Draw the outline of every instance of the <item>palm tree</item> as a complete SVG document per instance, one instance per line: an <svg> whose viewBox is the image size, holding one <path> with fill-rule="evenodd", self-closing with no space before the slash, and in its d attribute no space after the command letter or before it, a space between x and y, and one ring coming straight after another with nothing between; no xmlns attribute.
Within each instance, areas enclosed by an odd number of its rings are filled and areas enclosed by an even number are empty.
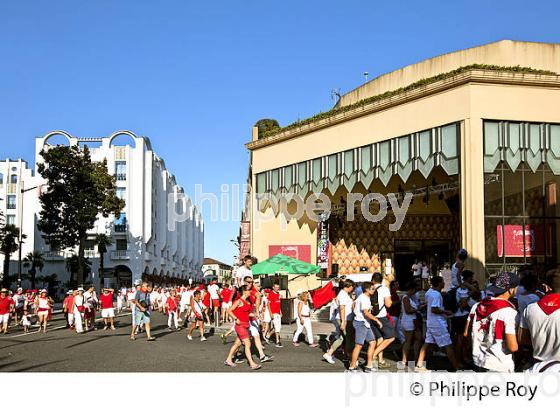
<svg viewBox="0 0 560 410"><path fill-rule="evenodd" d="M104 256L107 252L107 248L113 244L111 237L105 234L97 234L95 241L97 245L100 260L99 275L101 283L103 283L104 269Z"/></svg>
<svg viewBox="0 0 560 410"><path fill-rule="evenodd" d="M30 266L30 271L29 269L31 283L31 287L35 289L36 275L38 269L41 272L44 266L44 262L43 253L35 251L27 254L24 260L26 266Z"/></svg>
<svg viewBox="0 0 560 410"><path fill-rule="evenodd" d="M20 229L13 225L5 225L0 228L0 253L4 254L4 260L2 284L3 287L9 287L9 277L10 263L11 255L15 252L19 250L20 242ZM26 238L26 235L21 234L21 241Z"/></svg>

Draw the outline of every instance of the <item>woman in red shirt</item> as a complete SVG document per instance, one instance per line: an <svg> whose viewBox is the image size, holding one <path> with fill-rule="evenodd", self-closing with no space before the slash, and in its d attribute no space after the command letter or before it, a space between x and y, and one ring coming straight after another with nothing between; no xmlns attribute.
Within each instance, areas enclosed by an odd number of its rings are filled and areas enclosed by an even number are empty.
<svg viewBox="0 0 560 410"><path fill-rule="evenodd" d="M250 321L252 317L254 317L253 311L254 307L250 300L251 290L247 285L243 285L240 290L241 294L241 297L235 301L228 311L229 316L235 320L235 330L237 334L237 338L229 352L228 356L224 364L231 367L236 367L236 363L233 363L233 358L237 351L243 343L245 350L245 354L251 369L256 370L261 369L260 365L253 361L251 351L251 337L249 331Z"/></svg>
<svg viewBox="0 0 560 410"><path fill-rule="evenodd" d="M179 330L178 320L179 308L179 301L177 297L177 293L175 289L172 289L169 296L166 301L166 309L168 316L168 329L173 331L172 324L174 324L176 330Z"/></svg>

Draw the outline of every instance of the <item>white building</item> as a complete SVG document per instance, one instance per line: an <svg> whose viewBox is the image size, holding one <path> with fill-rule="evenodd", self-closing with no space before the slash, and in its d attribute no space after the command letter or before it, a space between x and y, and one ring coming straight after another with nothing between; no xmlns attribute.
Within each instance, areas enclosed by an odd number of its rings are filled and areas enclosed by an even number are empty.
<svg viewBox="0 0 560 410"><path fill-rule="evenodd" d="M232 266L226 264L212 258L204 258L202 266L202 273L204 278L209 278L216 279L221 282L225 281L227 282L231 282L232 276Z"/></svg>
<svg viewBox="0 0 560 410"><path fill-rule="evenodd" d="M120 217L99 218L87 241L86 256L92 263L92 275L89 280L99 284L99 255L94 239L97 234L104 233L111 236L113 243L104 258L104 286L130 285L134 280L141 279L163 284L184 280L199 273L203 262L204 246L204 226L201 214L188 198L179 200L184 191L177 183L174 176L167 170L164 161L154 153L148 138L140 137L129 131L119 131L107 137L99 138L76 138L63 131L55 131L36 139L36 165L42 161L40 152L51 145L49 141L63 137L69 145L88 146L94 161L107 160L108 171L116 176L118 196L126 201L126 205ZM78 251L70 249L62 251L51 250L35 227L41 210L39 198L44 182L36 171L32 172L24 161L0 161L0 171L3 175L3 182L0 187L0 209L6 216L6 221L22 227L27 239L22 251L23 255L34 250L43 253L46 263L41 275L56 273L62 285L68 281L71 275L66 269L66 259ZM173 224L175 228L170 230L168 222L170 209L183 217ZM17 255L12 255L11 275L17 272ZM38 187L22 194L21 190Z"/></svg>

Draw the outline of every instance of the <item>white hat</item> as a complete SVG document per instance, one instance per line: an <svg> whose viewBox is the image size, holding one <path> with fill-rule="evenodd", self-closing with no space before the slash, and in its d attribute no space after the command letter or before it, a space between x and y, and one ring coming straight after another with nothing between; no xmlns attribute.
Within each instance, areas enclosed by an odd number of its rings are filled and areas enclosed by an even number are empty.
<svg viewBox="0 0 560 410"><path fill-rule="evenodd" d="M84 291L84 288L82 287L80 287L76 290L79 291Z"/></svg>
<svg viewBox="0 0 560 410"><path fill-rule="evenodd" d="M48 293L46 289L42 289L41 288L40 293Z"/></svg>
<svg viewBox="0 0 560 410"><path fill-rule="evenodd" d="M298 296L304 293L305 291L306 293L306 291L302 289L298 289L296 293L296 296Z"/></svg>
<svg viewBox="0 0 560 410"><path fill-rule="evenodd" d="M134 285L136 285L136 286L141 284L143 282L139 279L138 279L134 281Z"/></svg>
<svg viewBox="0 0 560 410"><path fill-rule="evenodd" d="M73 291L72 290L68 290L66 294L68 295L73 294Z"/></svg>

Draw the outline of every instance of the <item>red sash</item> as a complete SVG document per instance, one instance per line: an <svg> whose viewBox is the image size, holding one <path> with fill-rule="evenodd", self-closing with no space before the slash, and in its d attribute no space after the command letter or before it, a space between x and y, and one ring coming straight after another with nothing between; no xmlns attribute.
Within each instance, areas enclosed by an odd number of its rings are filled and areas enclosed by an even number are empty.
<svg viewBox="0 0 560 410"><path fill-rule="evenodd" d="M551 293L544 296L541 300L537 302L538 306L542 309L544 313L548 316L552 314L560 308L560 294Z"/></svg>

